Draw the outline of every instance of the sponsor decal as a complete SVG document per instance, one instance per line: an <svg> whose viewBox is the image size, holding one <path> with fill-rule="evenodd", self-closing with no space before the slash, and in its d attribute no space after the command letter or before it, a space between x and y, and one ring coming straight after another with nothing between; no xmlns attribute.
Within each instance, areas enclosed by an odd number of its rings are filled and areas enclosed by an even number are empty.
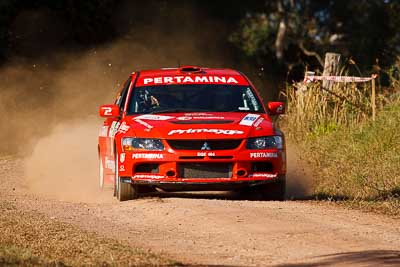
<svg viewBox="0 0 400 267"><path fill-rule="evenodd" d="M134 121L144 126L148 129L149 129L149 130L153 128L153 126L146 122L139 119L135 119Z"/></svg>
<svg viewBox="0 0 400 267"><path fill-rule="evenodd" d="M125 171L125 166L124 165L120 165L119 170L120 171Z"/></svg>
<svg viewBox="0 0 400 267"><path fill-rule="evenodd" d="M125 133L129 131L130 127L130 126L125 123L127 122L123 122L120 126L118 130L118 133Z"/></svg>
<svg viewBox="0 0 400 267"><path fill-rule="evenodd" d="M114 137L118 130L120 123L121 122L113 121L110 128L109 133L109 137Z"/></svg>
<svg viewBox="0 0 400 267"><path fill-rule="evenodd" d="M102 126L99 131L99 136L102 137L107 137L108 135L108 131L109 127L107 126Z"/></svg>
<svg viewBox="0 0 400 267"><path fill-rule="evenodd" d="M115 171L115 163L114 161L107 158L105 158L105 166L107 169L111 169L111 170Z"/></svg>
<svg viewBox="0 0 400 267"><path fill-rule="evenodd" d="M167 120L175 117L162 115L144 114L146 115L141 115L134 118L134 120L140 119L143 120L161 120L159 121Z"/></svg>
<svg viewBox="0 0 400 267"><path fill-rule="evenodd" d="M253 173L255 174L250 174L249 177L258 178L258 177L261 178L276 178L277 176L277 174L263 173Z"/></svg>
<svg viewBox="0 0 400 267"><path fill-rule="evenodd" d="M139 174L135 174L133 177L134 180L135 178L138 179L144 178L145 180L146 178L153 179L162 179L165 177L161 175L155 175Z"/></svg>
<svg viewBox="0 0 400 267"><path fill-rule="evenodd" d="M265 118L261 117L254 123L254 125L252 126L257 127L261 124L264 119Z"/></svg>
<svg viewBox="0 0 400 267"><path fill-rule="evenodd" d="M187 84L194 83L198 84L205 83L215 83L234 84L238 84L238 82L234 77L224 76L197 76L193 77L189 76L166 76L162 77L154 77L145 78L143 79L143 83L144 85L153 84L178 84L183 83Z"/></svg>
<svg viewBox="0 0 400 267"><path fill-rule="evenodd" d="M125 159L125 153L121 153L119 158L121 163L124 163Z"/></svg>
<svg viewBox="0 0 400 267"><path fill-rule="evenodd" d="M202 157L208 156L209 157L216 156L215 152L197 152L197 156Z"/></svg>
<svg viewBox="0 0 400 267"><path fill-rule="evenodd" d="M251 153L250 154L250 158L276 158L278 157L278 153L262 152L253 152Z"/></svg>
<svg viewBox="0 0 400 267"><path fill-rule="evenodd" d="M206 116L208 117L200 116L196 116L192 117L188 116L183 116L175 118L178 120L205 120L203 119L212 120L221 120L225 119L225 117L219 116Z"/></svg>
<svg viewBox="0 0 400 267"><path fill-rule="evenodd" d="M164 157L164 155L163 154L153 153L134 153L136 154L132 154L132 159L163 159Z"/></svg>
<svg viewBox="0 0 400 267"><path fill-rule="evenodd" d="M257 101L253 93L250 88L247 88L246 90L246 94L247 96L250 100L253 106L257 111L259 107L259 106Z"/></svg>
<svg viewBox="0 0 400 267"><path fill-rule="evenodd" d="M188 117L193 116L214 116L214 114L204 113L185 113L184 116L190 116Z"/></svg>
<svg viewBox="0 0 400 267"><path fill-rule="evenodd" d="M248 126L252 126L257 119L258 118L261 116L258 114L248 114L244 117L243 117L239 124L242 125Z"/></svg>
<svg viewBox="0 0 400 267"><path fill-rule="evenodd" d="M186 134L207 133L219 134L228 135L244 134L244 132L239 130L225 129L205 129L201 128L203 129L177 129L171 130L168 134L168 135L181 134Z"/></svg>

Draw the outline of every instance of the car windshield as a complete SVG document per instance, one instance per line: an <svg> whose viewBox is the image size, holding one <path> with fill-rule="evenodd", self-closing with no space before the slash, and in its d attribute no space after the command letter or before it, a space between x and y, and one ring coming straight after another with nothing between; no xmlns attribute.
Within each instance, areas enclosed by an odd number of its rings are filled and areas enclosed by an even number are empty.
<svg viewBox="0 0 400 267"><path fill-rule="evenodd" d="M135 87L128 105L128 114L164 113L171 112L264 112L259 100L253 91L249 86L209 84L181 84L177 85L167 85Z"/></svg>

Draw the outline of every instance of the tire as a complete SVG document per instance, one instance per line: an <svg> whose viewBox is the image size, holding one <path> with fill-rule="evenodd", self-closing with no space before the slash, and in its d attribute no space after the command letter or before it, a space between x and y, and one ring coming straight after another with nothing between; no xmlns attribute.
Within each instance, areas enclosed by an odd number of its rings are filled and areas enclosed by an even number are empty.
<svg viewBox="0 0 400 267"><path fill-rule="evenodd" d="M286 185L286 181L285 179L281 179L281 180L271 183L258 186L255 188L257 192L262 200L283 201L285 200Z"/></svg>
<svg viewBox="0 0 400 267"><path fill-rule="evenodd" d="M121 179L119 176L118 181L117 199L120 201L124 201L128 200L137 199L138 197L138 193L137 186L133 185L129 183L123 183Z"/></svg>
<svg viewBox="0 0 400 267"><path fill-rule="evenodd" d="M118 155L116 155L115 158L115 175L114 192L114 196L116 196L119 201L123 201L130 200L138 198L138 187L129 183L123 183L121 177L119 176L118 165Z"/></svg>

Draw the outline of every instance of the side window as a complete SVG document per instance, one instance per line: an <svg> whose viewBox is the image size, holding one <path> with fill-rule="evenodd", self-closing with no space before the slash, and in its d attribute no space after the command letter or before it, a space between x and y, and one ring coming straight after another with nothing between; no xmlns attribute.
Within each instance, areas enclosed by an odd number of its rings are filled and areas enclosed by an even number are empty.
<svg viewBox="0 0 400 267"><path fill-rule="evenodd" d="M130 76L129 78L125 83L123 89L122 89L120 94L117 99L115 104L119 106L121 110L123 109L124 105L127 95L129 87L130 87L131 81L132 80Z"/></svg>

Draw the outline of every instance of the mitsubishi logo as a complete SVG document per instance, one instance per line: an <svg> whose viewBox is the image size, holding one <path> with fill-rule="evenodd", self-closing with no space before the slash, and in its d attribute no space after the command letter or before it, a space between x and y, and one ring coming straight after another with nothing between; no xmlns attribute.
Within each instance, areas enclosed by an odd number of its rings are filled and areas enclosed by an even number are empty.
<svg viewBox="0 0 400 267"><path fill-rule="evenodd" d="M204 142L203 147L202 145L201 150L211 150L211 149L208 143L206 142Z"/></svg>

